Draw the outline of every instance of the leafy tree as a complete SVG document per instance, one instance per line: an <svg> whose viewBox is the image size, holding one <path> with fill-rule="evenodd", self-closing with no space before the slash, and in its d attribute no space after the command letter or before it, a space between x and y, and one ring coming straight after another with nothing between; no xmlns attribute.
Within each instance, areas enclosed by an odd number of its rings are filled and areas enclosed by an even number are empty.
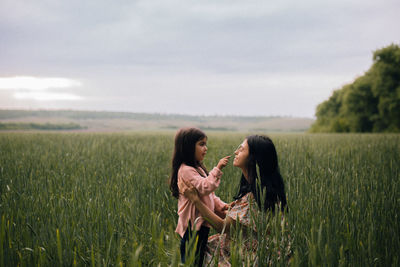
<svg viewBox="0 0 400 267"><path fill-rule="evenodd" d="M311 127L310 132L400 132L400 46L393 44L373 52L373 64L369 70L362 76L357 78L353 83L346 85L340 89L333 92L332 96L327 100L318 105L316 112L317 121Z"/></svg>

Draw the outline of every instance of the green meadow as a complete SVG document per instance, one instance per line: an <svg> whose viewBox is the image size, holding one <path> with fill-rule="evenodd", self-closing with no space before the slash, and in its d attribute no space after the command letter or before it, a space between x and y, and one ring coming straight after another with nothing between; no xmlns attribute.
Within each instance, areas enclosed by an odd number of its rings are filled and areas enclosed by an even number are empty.
<svg viewBox="0 0 400 267"><path fill-rule="evenodd" d="M177 200L171 197L167 183L170 171L174 132L112 133L0 133L0 266L84 266L179 266L179 237L174 232L177 221ZM285 216L287 223L284 230L271 226L272 232L258 235L260 239L271 235L269 246L260 246L258 255L274 266L287 265L288 261L281 260L272 254L279 246L279 231L286 231L291 237L291 252L289 262L291 266L400 266L400 135L380 134L270 134L277 148L281 173L285 182L289 211ZM242 133L210 133L205 164L210 171L222 156L231 154L247 135ZM227 202L233 201L241 172L230 164L224 171L220 186L215 193ZM232 254L233 266L241 264L239 237ZM267 219L273 223L276 217Z"/></svg>

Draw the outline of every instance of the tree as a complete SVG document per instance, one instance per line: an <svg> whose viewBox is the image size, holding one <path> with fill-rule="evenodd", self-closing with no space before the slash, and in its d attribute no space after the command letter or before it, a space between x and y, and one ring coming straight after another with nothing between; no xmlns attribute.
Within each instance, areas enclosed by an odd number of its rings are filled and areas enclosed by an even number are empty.
<svg viewBox="0 0 400 267"><path fill-rule="evenodd" d="M318 105L316 112L317 119L310 129L310 132L400 132L400 46L393 44L373 52L373 65L363 76L359 77L352 83L344 86L340 89L333 92L332 96L327 100Z"/></svg>

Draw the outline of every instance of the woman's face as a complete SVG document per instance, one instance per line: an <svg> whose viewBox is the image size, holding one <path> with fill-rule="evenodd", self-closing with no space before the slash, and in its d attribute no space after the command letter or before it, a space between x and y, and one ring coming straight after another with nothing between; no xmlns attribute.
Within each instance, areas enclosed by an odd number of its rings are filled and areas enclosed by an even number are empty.
<svg viewBox="0 0 400 267"><path fill-rule="evenodd" d="M233 162L233 166L238 167L243 169L247 167L247 161L249 154L249 149L247 141L247 139L245 139L242 143L236 150L235 153L235 157Z"/></svg>
<svg viewBox="0 0 400 267"><path fill-rule="evenodd" d="M201 162L203 161L208 149L207 148L207 137L205 137L196 142L195 149L195 160L199 162Z"/></svg>

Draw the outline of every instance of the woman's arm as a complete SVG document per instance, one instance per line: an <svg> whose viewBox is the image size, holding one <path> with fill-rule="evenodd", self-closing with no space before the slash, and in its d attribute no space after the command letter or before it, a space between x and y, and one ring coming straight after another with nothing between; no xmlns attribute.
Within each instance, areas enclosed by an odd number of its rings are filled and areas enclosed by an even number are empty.
<svg viewBox="0 0 400 267"><path fill-rule="evenodd" d="M223 202L220 198L215 195L215 193L213 193L212 196L213 197L215 206L214 211L217 215L223 219L226 217L226 213L229 207L227 203Z"/></svg>
<svg viewBox="0 0 400 267"><path fill-rule="evenodd" d="M200 200L198 192L194 186L184 181L179 181L178 185L181 191L195 206L196 208L201 214L205 220L211 224L214 229L221 233L224 230L225 233L229 233L230 227L233 221L233 219L229 217L224 220L212 211ZM225 229L223 228L225 223Z"/></svg>
<svg viewBox="0 0 400 267"><path fill-rule="evenodd" d="M224 230L225 233L229 233L230 227L233 220L229 217L225 219L223 219L209 209L200 199L201 198L197 198L193 200L193 203L198 211L200 212L204 219L212 225L212 227L220 233ZM224 228L224 223L225 225L225 231Z"/></svg>

